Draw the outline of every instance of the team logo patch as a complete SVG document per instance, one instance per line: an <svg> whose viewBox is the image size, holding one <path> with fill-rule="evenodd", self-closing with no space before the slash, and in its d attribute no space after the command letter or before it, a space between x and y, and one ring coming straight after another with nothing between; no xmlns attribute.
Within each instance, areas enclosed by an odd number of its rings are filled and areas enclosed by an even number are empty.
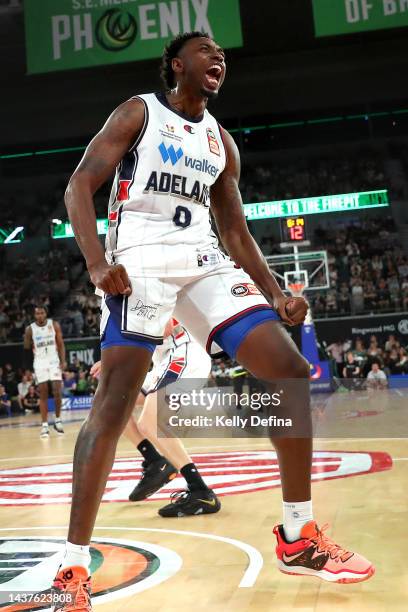
<svg viewBox="0 0 408 612"><path fill-rule="evenodd" d="M106 538L93 538L91 546L92 599L94 603L108 603L123 597L130 596L163 582L178 572L182 563L181 558L174 552L166 548L148 543L129 540ZM20 538L0 538L0 608L8 612L50 610L51 597L50 588L64 553L65 545L64 540L53 537L24 537Z"/></svg>
<svg viewBox="0 0 408 612"><path fill-rule="evenodd" d="M220 149L218 141L212 129L211 128L207 128L207 135L209 146L210 152L219 156L220 156Z"/></svg>
<svg viewBox="0 0 408 612"><path fill-rule="evenodd" d="M193 459L209 487L215 490L218 496L253 492L280 486L280 476L276 453L269 451L240 451L194 455ZM68 504L71 500L72 474L72 463L0 470L0 505L16 506L29 505ZM392 469L392 458L385 452L361 452L315 451L313 455L312 480L317 481L372 473ZM142 475L142 459L119 458L115 462L104 493L103 502L128 502L128 495ZM179 476L147 500L168 500L171 492L185 488L185 480Z"/></svg>
<svg viewBox="0 0 408 612"><path fill-rule="evenodd" d="M106 11L98 21L96 27L96 38L99 44L105 49L109 51L120 51L130 46L136 38L137 32L137 24L132 14L118 9L111 9Z"/></svg>
<svg viewBox="0 0 408 612"><path fill-rule="evenodd" d="M231 288L231 292L234 297L244 297L250 295L260 295L261 293L255 285L251 283L240 283L235 285Z"/></svg>
<svg viewBox="0 0 408 612"><path fill-rule="evenodd" d="M184 125L184 130L191 134L195 134L195 132L193 128L189 125L185 124L187 125Z"/></svg>

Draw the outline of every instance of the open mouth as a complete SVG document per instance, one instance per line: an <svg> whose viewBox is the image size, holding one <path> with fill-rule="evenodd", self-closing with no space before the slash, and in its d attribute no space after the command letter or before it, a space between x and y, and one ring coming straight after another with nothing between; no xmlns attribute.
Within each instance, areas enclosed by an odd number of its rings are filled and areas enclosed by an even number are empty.
<svg viewBox="0 0 408 612"><path fill-rule="evenodd" d="M210 89L218 89L222 73L222 69L220 65L214 64L207 70L206 75L206 82Z"/></svg>

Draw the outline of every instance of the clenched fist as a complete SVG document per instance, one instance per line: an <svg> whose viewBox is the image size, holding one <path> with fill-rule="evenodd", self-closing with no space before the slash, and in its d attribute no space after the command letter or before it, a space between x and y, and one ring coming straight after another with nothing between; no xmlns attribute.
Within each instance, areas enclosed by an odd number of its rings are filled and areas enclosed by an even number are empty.
<svg viewBox="0 0 408 612"><path fill-rule="evenodd" d="M87 267L88 269L92 283L106 294L115 295L123 294L128 296L132 292L129 278L125 268L121 265L110 265L104 260Z"/></svg>
<svg viewBox="0 0 408 612"><path fill-rule="evenodd" d="M288 297L284 295L274 299L274 306L281 318L283 322L291 326L301 324L304 322L308 309L308 305L306 301L303 297Z"/></svg>

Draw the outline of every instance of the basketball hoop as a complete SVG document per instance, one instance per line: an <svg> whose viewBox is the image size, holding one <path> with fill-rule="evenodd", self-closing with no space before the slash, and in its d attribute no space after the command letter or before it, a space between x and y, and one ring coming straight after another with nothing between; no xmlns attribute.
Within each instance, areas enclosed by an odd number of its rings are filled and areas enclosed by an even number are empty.
<svg viewBox="0 0 408 612"><path fill-rule="evenodd" d="M304 283L298 283L292 283L288 284L288 287L293 297L298 297L302 296L305 287Z"/></svg>

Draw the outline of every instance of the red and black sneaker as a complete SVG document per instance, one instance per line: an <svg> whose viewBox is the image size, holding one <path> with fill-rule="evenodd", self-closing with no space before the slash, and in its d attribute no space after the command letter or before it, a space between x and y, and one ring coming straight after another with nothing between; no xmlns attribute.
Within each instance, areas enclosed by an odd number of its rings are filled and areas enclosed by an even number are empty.
<svg viewBox="0 0 408 612"><path fill-rule="evenodd" d="M53 612L92 612L91 597L91 585L90 578L86 569L82 567L70 567L59 570L53 584L52 590Z"/></svg>
<svg viewBox="0 0 408 612"><path fill-rule="evenodd" d="M341 583L352 583L367 580L376 572L372 563L357 553L346 550L329 538L324 532L328 528L325 524L320 530L314 521L310 521L303 526L301 533L301 538L291 543L287 542L282 525L275 526L273 530L277 539L276 549L278 568L284 573L289 574L314 576L327 581Z"/></svg>

